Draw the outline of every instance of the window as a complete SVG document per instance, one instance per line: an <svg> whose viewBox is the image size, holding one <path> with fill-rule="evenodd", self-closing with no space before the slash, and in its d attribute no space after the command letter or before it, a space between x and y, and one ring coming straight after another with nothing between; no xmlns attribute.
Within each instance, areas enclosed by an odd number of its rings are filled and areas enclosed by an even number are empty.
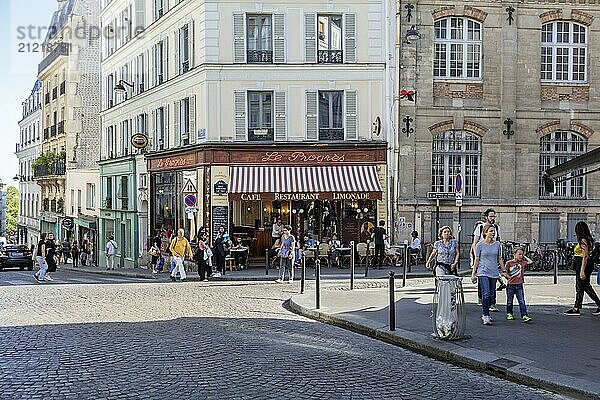
<svg viewBox="0 0 600 400"><path fill-rule="evenodd" d="M344 140L343 115L343 91L319 91L319 103L318 107L319 123L319 140Z"/></svg>
<svg viewBox="0 0 600 400"><path fill-rule="evenodd" d="M476 197L480 195L480 186L479 173L481 158L481 139L475 135L464 131L456 130L441 133L434 136L432 152L432 191L437 192L454 192L455 177L459 172L463 176L465 196L472 197Z"/></svg>
<svg viewBox="0 0 600 400"><path fill-rule="evenodd" d="M161 107L156 110L155 117L156 137L156 141L155 150L162 150L169 146L166 140L165 111L165 107Z"/></svg>
<svg viewBox="0 0 600 400"><path fill-rule="evenodd" d="M248 92L248 141L274 141L273 112L273 92Z"/></svg>
<svg viewBox="0 0 600 400"><path fill-rule="evenodd" d="M587 147L587 140L572 131L557 131L546 135L540 139L539 163L539 194L540 198L560 197L561 198L585 198L585 181L584 176L580 176L555 183L555 193L552 194L545 191L543 181L543 173L548 169L565 162L585 152ZM567 175L567 178L579 175L585 170L580 169Z"/></svg>
<svg viewBox="0 0 600 400"><path fill-rule="evenodd" d="M71 189L70 197L71 201L71 215L74 215L75 211L75 193L74 189Z"/></svg>
<svg viewBox="0 0 600 400"><path fill-rule="evenodd" d="M116 145L115 140L114 130L114 126L109 126L107 129L107 156L108 158L112 158L116 156L115 145Z"/></svg>
<svg viewBox="0 0 600 400"><path fill-rule="evenodd" d="M273 63L272 38L272 20L271 15L247 15L247 63Z"/></svg>
<svg viewBox="0 0 600 400"><path fill-rule="evenodd" d="M127 210L128 208L128 176L121 176L119 183L120 183L120 187L118 192L118 196L121 202L121 209L123 210Z"/></svg>
<svg viewBox="0 0 600 400"><path fill-rule="evenodd" d="M480 23L476 21L464 18L455 17L451 17L435 21L434 26L435 33L434 48L434 77L439 78L462 79L472 79L477 80L481 79L482 63L482 28Z"/></svg>
<svg viewBox="0 0 600 400"><path fill-rule="evenodd" d="M190 98L185 98L180 101L180 106L179 110L180 112L180 129L181 145L188 145L190 141Z"/></svg>
<svg viewBox="0 0 600 400"><path fill-rule="evenodd" d="M115 86L114 82L114 78L113 74L111 74L107 76L107 107L109 108L113 107L114 103L114 86Z"/></svg>
<svg viewBox="0 0 600 400"><path fill-rule="evenodd" d="M143 93L145 89L145 69L144 56L145 55L141 54L137 57L136 63L137 67L136 75L137 75L136 83L137 81L137 89L138 93Z"/></svg>
<svg viewBox="0 0 600 400"><path fill-rule="evenodd" d="M82 210L82 192L79 188L77 191L77 210L78 214L81 214Z"/></svg>
<svg viewBox="0 0 600 400"><path fill-rule="evenodd" d="M587 29L585 26L575 23L563 21L557 21L546 24L542 26L541 39L542 44L541 51L541 80L553 82L587 82Z"/></svg>
<svg viewBox="0 0 600 400"><path fill-rule="evenodd" d="M318 63L343 63L342 38L342 19L341 15L318 15Z"/></svg>
<svg viewBox="0 0 600 400"><path fill-rule="evenodd" d="M112 209L113 207L112 198L113 200L113 194L112 177L106 177L105 184L105 189L106 197L104 201L104 207L107 209Z"/></svg>
<svg viewBox="0 0 600 400"><path fill-rule="evenodd" d="M162 17L166 11L164 5L164 0L154 0L154 12L155 20L156 20Z"/></svg>
<svg viewBox="0 0 600 400"><path fill-rule="evenodd" d="M190 61L190 35L189 28L187 25L179 29L179 73L181 74L187 72L190 67L189 59Z"/></svg>
<svg viewBox="0 0 600 400"><path fill-rule="evenodd" d="M130 127L131 123L130 120L126 120L121 123L121 155L125 156L129 154L129 144L131 136Z"/></svg>
<svg viewBox="0 0 600 400"><path fill-rule="evenodd" d="M163 55L164 46L163 42L160 42L155 45L154 54L155 58L154 61L155 81L156 85L162 84L164 80L164 53Z"/></svg>

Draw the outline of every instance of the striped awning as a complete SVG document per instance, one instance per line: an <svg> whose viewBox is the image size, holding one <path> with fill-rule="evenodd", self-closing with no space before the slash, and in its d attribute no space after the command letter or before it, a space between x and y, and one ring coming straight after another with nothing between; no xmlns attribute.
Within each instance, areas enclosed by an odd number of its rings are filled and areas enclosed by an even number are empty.
<svg viewBox="0 0 600 400"><path fill-rule="evenodd" d="M344 166L248 166L240 166L230 167L231 176L229 193L231 198L240 198L239 194L265 194L261 199L271 198L270 194L309 194L320 193L325 194L318 199L334 198L347 199L349 193L371 193L373 198L381 198L382 190L375 165L346 165ZM286 196L290 199L303 199L300 197Z"/></svg>

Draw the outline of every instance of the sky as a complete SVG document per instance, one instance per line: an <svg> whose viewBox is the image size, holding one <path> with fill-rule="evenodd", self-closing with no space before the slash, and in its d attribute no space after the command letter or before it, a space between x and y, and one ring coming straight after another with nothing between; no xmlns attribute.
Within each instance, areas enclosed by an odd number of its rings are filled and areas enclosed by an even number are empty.
<svg viewBox="0 0 600 400"><path fill-rule="evenodd" d="M18 186L13 178L18 172L18 160L14 153L16 144L19 140L19 129L18 122L22 117L22 103L29 95L37 78L37 66L42 58L41 48L35 52L37 46L43 42L45 31L57 6L56 0L0 0L0 55L0 76L4 79L0 79L0 178L5 185ZM35 26L32 31L36 33L23 39L19 38L19 27L28 27ZM19 47L23 48L24 52L19 52Z"/></svg>

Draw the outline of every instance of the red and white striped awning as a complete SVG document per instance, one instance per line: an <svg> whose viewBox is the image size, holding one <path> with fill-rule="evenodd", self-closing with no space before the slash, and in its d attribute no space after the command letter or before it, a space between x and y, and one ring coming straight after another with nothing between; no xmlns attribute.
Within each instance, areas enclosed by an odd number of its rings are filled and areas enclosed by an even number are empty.
<svg viewBox="0 0 600 400"><path fill-rule="evenodd" d="M230 167L231 176L230 183L230 197L239 198L238 194L265 194L322 193L332 195L336 193L372 193L375 198L381 198L382 190L375 165L346 165L344 166L238 166ZM319 197L325 199L331 196ZM262 199L267 199L263 195Z"/></svg>

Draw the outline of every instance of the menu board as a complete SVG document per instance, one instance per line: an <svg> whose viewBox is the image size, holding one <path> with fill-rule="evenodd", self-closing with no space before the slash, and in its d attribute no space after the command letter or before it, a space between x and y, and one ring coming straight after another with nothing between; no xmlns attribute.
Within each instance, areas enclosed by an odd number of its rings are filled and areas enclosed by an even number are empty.
<svg viewBox="0 0 600 400"><path fill-rule="evenodd" d="M212 223L212 239L213 243L217 236L218 232L220 226L224 226L227 233L228 225L228 206L213 206L212 209L211 219Z"/></svg>

